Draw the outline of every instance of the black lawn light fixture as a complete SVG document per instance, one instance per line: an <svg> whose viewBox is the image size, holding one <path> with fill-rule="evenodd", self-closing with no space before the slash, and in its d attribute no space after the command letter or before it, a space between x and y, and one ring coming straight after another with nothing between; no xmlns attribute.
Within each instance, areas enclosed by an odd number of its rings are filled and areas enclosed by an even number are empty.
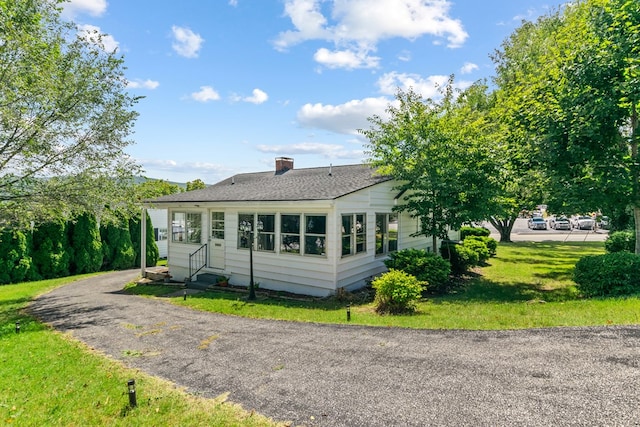
<svg viewBox="0 0 640 427"><path fill-rule="evenodd" d="M185 289L183 293L183 298L185 302L187 298L187 290Z"/></svg>
<svg viewBox="0 0 640 427"><path fill-rule="evenodd" d="M254 235L252 227L252 222L244 220L239 223L239 229L243 234L243 238L248 239L249 245L249 253L250 275L249 291L248 300L256 300L253 267L253 255ZM263 229L263 225L262 221L258 221L256 227L259 232Z"/></svg>
<svg viewBox="0 0 640 427"><path fill-rule="evenodd" d="M347 321L350 321L351 319L351 306L349 302L346 307L346 313Z"/></svg>
<svg viewBox="0 0 640 427"><path fill-rule="evenodd" d="M131 407L136 407L137 405L136 389L135 384L135 379L131 379L127 381L127 382L129 401L130 408Z"/></svg>
<svg viewBox="0 0 640 427"><path fill-rule="evenodd" d="M20 321L16 321L15 326L15 331L16 333L20 333L21 329Z"/></svg>

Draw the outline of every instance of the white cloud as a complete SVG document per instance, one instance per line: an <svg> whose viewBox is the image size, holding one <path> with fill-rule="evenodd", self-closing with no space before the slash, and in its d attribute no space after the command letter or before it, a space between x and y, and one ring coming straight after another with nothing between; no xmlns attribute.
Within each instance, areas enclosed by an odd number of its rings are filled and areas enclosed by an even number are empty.
<svg viewBox="0 0 640 427"><path fill-rule="evenodd" d="M200 102L207 102L221 99L219 93L210 86L201 86L200 91L192 93L190 97L194 100Z"/></svg>
<svg viewBox="0 0 640 427"><path fill-rule="evenodd" d="M152 90L157 88L159 86L159 82L158 81L154 81L149 79L145 80L137 79L132 80L128 81L127 86L128 88L137 89L139 88Z"/></svg>
<svg viewBox="0 0 640 427"><path fill-rule="evenodd" d="M378 57L369 56L367 51L355 52L350 50L330 51L325 48L320 48L314 55L315 61L331 69L340 68L350 69L365 68L376 68L379 64L380 58Z"/></svg>
<svg viewBox="0 0 640 427"><path fill-rule="evenodd" d="M107 0L69 0L68 2L62 3L63 7L63 16L70 18L73 18L78 15L85 13L95 17L100 16L107 10Z"/></svg>
<svg viewBox="0 0 640 427"><path fill-rule="evenodd" d="M404 91L411 89L425 98L438 98L442 96L438 90L447 84L449 76L441 75L437 75L429 76L425 78L416 74L412 74L392 72L383 75L377 82L380 92L386 95L395 95L399 87ZM463 90L471 86L473 82L469 81L458 81L453 83L454 88Z"/></svg>
<svg viewBox="0 0 640 427"><path fill-rule="evenodd" d="M102 34L100 27L95 26L93 25L85 24L83 25L78 25L78 34L80 38L84 39L110 53L115 51L119 46L119 42L116 41L115 38L110 35L106 34Z"/></svg>
<svg viewBox="0 0 640 427"><path fill-rule="evenodd" d="M198 56L198 52L203 44L204 40L200 35L195 33L190 28L175 26L172 26L172 33L175 40L171 47L180 55L189 58L194 58Z"/></svg>
<svg viewBox="0 0 640 427"><path fill-rule="evenodd" d="M383 97L377 98L367 98L360 100L353 100L343 104L338 105L310 104L306 104L297 112L297 120L300 125L305 127L325 129L333 132L351 135L359 135L356 129L363 129L369 126L368 118L374 115L384 116L386 109L390 102L389 98Z"/></svg>
<svg viewBox="0 0 640 427"><path fill-rule="evenodd" d="M231 6L232 6L236 7L238 4L238 0L229 0L228 4Z"/></svg>
<svg viewBox="0 0 640 427"><path fill-rule="evenodd" d="M321 40L332 43L336 48L335 53L352 51L357 52L362 59L368 57L368 52L375 51L379 41L398 37L413 40L426 35L430 35L439 39L446 39L448 48L460 47L466 40L468 36L460 20L449 17L450 0L285 0L285 15L289 17L295 29L280 33L274 42L276 49L283 50L308 40ZM353 58L349 61L344 58L333 58L326 55L329 51L325 48L322 55L316 54L316 60L325 59L325 63L337 67L344 64L353 68Z"/></svg>
<svg viewBox="0 0 640 427"><path fill-rule="evenodd" d="M468 62L464 64L460 71L461 71L461 74L468 74L474 71L479 69L478 65L473 63Z"/></svg>
<svg viewBox="0 0 640 427"><path fill-rule="evenodd" d="M252 91L252 96L243 98L243 101L255 104L261 104L267 101L268 97L267 93L257 88Z"/></svg>
<svg viewBox="0 0 640 427"><path fill-rule="evenodd" d="M320 155L326 158L337 159L335 158L348 159L361 159L363 155L363 150L353 150L347 149L343 146L338 144L329 144L314 142L302 142L302 143L283 145L259 145L256 147L260 152L267 153L275 153L280 154L285 153L288 155Z"/></svg>

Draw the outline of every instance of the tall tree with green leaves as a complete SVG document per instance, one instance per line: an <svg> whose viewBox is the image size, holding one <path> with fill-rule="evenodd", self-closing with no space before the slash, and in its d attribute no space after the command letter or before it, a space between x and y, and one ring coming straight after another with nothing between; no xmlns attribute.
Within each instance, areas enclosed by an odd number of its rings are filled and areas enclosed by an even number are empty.
<svg viewBox="0 0 640 427"><path fill-rule="evenodd" d="M124 194L123 187L130 185L139 168L123 151L131 142L128 138L137 114L133 108L138 100L127 92L123 60L117 53L105 51L100 34L81 33L75 25L60 18L60 0L14 0L0 2L0 135L0 226L23 226L33 220L43 222L53 217L69 217L78 212L99 210L106 199L118 205L131 200L130 194Z"/></svg>
<svg viewBox="0 0 640 427"><path fill-rule="evenodd" d="M432 248L437 249L437 238L447 239L449 229L457 229L463 224L484 219L488 214L488 200L494 195L496 187L493 181L495 163L491 157L490 146L485 139L484 130L487 104L486 87L478 83L461 93L455 93L452 78L443 90L441 100L423 99L412 90L398 92L396 105L391 105L387 108L388 118L373 116L370 120L372 128L360 132L369 139L368 148L369 161L380 173L392 176L399 183L397 189L403 196L396 210L405 211L419 219L420 229L416 234L432 238Z"/></svg>
<svg viewBox="0 0 640 427"><path fill-rule="evenodd" d="M570 4L563 10L528 24L531 43L520 41L516 48L504 47L497 57L499 88L514 105L514 122L523 134L521 140L526 142L531 158L540 163L549 181L549 206L553 211L570 213L619 210L629 207L636 218L636 235L640 238L640 158L638 152L638 108L640 101L640 3L632 0L584 0ZM635 251L640 254L640 242Z"/></svg>

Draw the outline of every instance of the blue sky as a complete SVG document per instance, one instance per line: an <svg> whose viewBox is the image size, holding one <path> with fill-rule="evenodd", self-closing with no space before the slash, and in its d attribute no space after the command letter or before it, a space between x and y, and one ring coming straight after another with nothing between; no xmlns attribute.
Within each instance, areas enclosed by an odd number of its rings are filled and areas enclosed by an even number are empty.
<svg viewBox="0 0 640 427"><path fill-rule="evenodd" d="M104 40L106 49L116 48L124 56L130 93L146 97L137 104L139 115L128 153L142 165L148 177L183 182L201 179L209 185L237 173L272 170L276 156L294 157L295 168L362 163L365 140L356 131L368 127L367 117L384 114L398 87L405 89L412 87L426 97L437 97L436 86L452 74L461 89L480 79L490 79L495 70L489 56L524 20L532 20L560 6L565 0L181 0L71 0L65 7L64 16L75 21L83 30L95 30L108 35Z"/></svg>

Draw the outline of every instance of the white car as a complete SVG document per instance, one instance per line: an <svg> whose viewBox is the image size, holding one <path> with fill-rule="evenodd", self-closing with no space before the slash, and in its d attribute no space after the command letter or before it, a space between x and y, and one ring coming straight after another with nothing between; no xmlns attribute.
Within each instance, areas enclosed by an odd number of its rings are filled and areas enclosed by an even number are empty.
<svg viewBox="0 0 640 427"><path fill-rule="evenodd" d="M565 217L557 217L549 219L549 224L550 228L557 230L571 230L571 224L569 220Z"/></svg>
<svg viewBox="0 0 640 427"><path fill-rule="evenodd" d="M592 217L588 216L576 216L573 220L573 228L579 229L582 230L591 230L595 229L595 221Z"/></svg>
<svg viewBox="0 0 640 427"><path fill-rule="evenodd" d="M547 224L544 218L536 216L537 217L530 218L528 222L528 227L531 229L538 230L543 229L541 230L546 230L547 228Z"/></svg>

